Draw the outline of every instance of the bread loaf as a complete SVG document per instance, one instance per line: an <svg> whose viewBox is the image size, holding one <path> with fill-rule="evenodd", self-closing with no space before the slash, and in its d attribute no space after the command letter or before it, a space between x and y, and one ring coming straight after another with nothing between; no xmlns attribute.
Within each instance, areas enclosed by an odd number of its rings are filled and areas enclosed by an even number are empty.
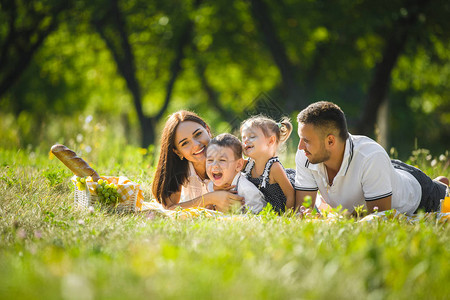
<svg viewBox="0 0 450 300"><path fill-rule="evenodd" d="M57 144L51 147L51 152L61 161L76 175L80 177L84 177L91 176L96 183L100 178L97 172L88 165L88 163L81 158L76 155L76 153L65 146L60 144Z"/></svg>

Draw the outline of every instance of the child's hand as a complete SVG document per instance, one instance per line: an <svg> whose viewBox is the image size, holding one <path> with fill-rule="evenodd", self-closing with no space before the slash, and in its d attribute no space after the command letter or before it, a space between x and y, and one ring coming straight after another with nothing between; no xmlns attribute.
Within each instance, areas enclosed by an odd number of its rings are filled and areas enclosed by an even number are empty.
<svg viewBox="0 0 450 300"><path fill-rule="evenodd" d="M241 206L245 204L244 198L234 193L226 191L216 191L218 192L213 192L214 194L215 201L214 201L217 210L223 212L227 212L231 210L235 207L237 206Z"/></svg>

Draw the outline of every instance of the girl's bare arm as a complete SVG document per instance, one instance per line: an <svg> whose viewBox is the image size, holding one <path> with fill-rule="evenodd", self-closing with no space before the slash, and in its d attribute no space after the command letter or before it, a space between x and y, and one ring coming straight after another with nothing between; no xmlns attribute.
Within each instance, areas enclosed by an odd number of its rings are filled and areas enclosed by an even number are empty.
<svg viewBox="0 0 450 300"><path fill-rule="evenodd" d="M269 180L270 180L271 182L270 177L273 179L274 183L278 183L280 186L283 192L286 197L286 209L293 209L295 205L295 191L286 174L284 169L280 163L278 162L274 162L271 168Z"/></svg>

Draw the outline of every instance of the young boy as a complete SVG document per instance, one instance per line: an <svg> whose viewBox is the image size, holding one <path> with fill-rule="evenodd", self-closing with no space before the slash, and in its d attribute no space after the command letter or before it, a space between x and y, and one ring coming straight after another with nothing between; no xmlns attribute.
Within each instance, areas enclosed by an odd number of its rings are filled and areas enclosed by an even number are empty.
<svg viewBox="0 0 450 300"><path fill-rule="evenodd" d="M259 213L265 206L266 202L263 195L260 190L243 176L241 176L241 172L244 162L242 155L242 145L238 138L228 133L224 133L219 135L211 140L207 148L206 159L206 171L210 181L208 188L210 192L215 190L226 189L232 186L236 186L232 189L237 191L238 195L244 197L246 207L255 214Z"/></svg>

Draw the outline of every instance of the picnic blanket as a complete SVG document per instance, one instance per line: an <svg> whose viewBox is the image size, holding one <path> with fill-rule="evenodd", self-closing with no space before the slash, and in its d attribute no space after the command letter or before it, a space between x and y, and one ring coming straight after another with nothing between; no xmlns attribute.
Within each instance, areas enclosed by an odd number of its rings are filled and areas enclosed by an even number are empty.
<svg viewBox="0 0 450 300"><path fill-rule="evenodd" d="M154 213L172 218L186 219L199 217L224 218L238 219L245 218L247 215L231 215L201 207L196 207L184 209L170 210L166 209L159 203L155 200L142 203L141 211L146 211L150 213ZM388 211L378 212L370 214L359 220L358 222L367 223L385 220L393 220L404 221L413 224L422 221L435 221L439 223L443 223L450 222L450 213L443 213L437 212L417 214L409 216L394 209ZM326 217L320 218L312 218L310 219L306 218L305 221L320 222L332 223L336 222L340 219L346 217L333 213L328 213Z"/></svg>
<svg viewBox="0 0 450 300"><path fill-rule="evenodd" d="M202 216L205 217L218 217L225 215L221 212L212 210L201 207L195 207L184 209L180 209L172 210L166 209L159 203L155 200L148 202L142 202L141 211L146 211L173 218L185 219L188 218L194 218Z"/></svg>
<svg viewBox="0 0 450 300"><path fill-rule="evenodd" d="M408 215L401 213L394 209L388 211L378 212L368 215L361 219L360 222L374 222L380 220L393 220L404 221L413 224L422 221L435 221L439 223L445 223L450 222L450 213L432 212L415 214L413 215Z"/></svg>

